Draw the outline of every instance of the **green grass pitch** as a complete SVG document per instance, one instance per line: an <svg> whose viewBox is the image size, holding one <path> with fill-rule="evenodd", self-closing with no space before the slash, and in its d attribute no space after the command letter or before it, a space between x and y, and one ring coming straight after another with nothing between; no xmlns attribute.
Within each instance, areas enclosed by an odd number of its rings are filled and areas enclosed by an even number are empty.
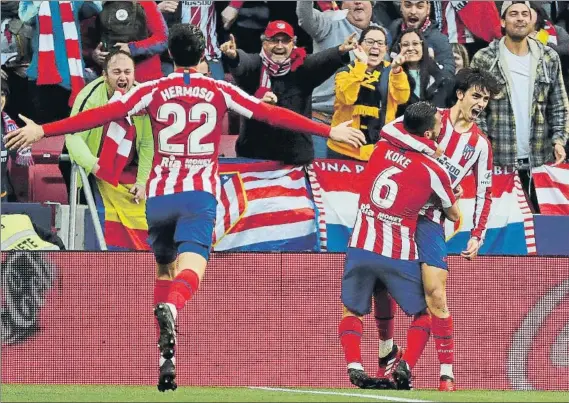
<svg viewBox="0 0 569 403"><path fill-rule="evenodd" d="M3 384L0 393L0 401L5 402L383 402L407 402L411 403L434 402L569 402L569 392L467 390L450 393L443 393L431 390L397 391L377 391L354 389L267 388L179 387L175 392L159 393L155 387L94 385L39 385Z"/></svg>

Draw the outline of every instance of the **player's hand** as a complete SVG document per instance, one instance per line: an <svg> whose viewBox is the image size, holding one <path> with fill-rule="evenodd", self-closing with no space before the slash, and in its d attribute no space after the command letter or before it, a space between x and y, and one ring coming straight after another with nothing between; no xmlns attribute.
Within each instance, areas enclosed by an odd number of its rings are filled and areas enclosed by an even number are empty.
<svg viewBox="0 0 569 403"><path fill-rule="evenodd" d="M349 52L358 48L358 43L356 39L357 33L354 32L348 37L345 40L339 47L339 51L341 55L343 55Z"/></svg>
<svg viewBox="0 0 569 403"><path fill-rule="evenodd" d="M4 138L6 148L13 150L21 150L35 143L45 136L43 128L32 120L20 114L19 118L27 124L23 127L8 133Z"/></svg>
<svg viewBox="0 0 569 403"><path fill-rule="evenodd" d="M464 192L464 191L461 185L460 184L456 186L456 187L453 191L454 195L457 200L459 199L463 196Z"/></svg>
<svg viewBox="0 0 569 403"><path fill-rule="evenodd" d="M268 91L270 92L265 93L261 101L269 104L276 105L278 101L278 100L277 96L272 92Z"/></svg>
<svg viewBox="0 0 569 403"><path fill-rule="evenodd" d="M126 43L121 43L119 42L114 45L115 48L118 48L123 51L129 54L131 53L130 50L129 45Z"/></svg>
<svg viewBox="0 0 569 403"><path fill-rule="evenodd" d="M229 30L237 18L239 13L239 10L231 6L227 6L222 12L221 15L224 29Z"/></svg>
<svg viewBox="0 0 569 403"><path fill-rule="evenodd" d="M555 164L554 162L553 166L556 166L564 162L566 158L566 153L564 147L560 144L556 143L554 146Z"/></svg>
<svg viewBox="0 0 569 403"><path fill-rule="evenodd" d="M104 45L100 42L96 49L93 50L92 54L92 58L94 62L101 66L103 65L105 59L109 53L102 50L103 46Z"/></svg>
<svg viewBox="0 0 569 403"><path fill-rule="evenodd" d="M368 56L361 46L357 46L357 47L353 52L357 60L366 65L367 65L368 61Z"/></svg>
<svg viewBox="0 0 569 403"><path fill-rule="evenodd" d="M434 49L429 47L428 50L429 57L434 60L435 58L435 54Z"/></svg>
<svg viewBox="0 0 569 403"><path fill-rule="evenodd" d="M350 145L356 148L358 148L366 144L365 135L358 129L351 127L353 121L350 120L332 128L330 132L330 138L336 141L345 143Z"/></svg>
<svg viewBox="0 0 569 403"><path fill-rule="evenodd" d="M480 241L476 238L470 238L470 239L467 244L466 250L462 251L461 254L462 257L468 260L473 260L478 254L479 248L480 250L481 245Z"/></svg>
<svg viewBox="0 0 569 403"><path fill-rule="evenodd" d="M140 201L145 200L146 195L145 194L145 187L141 185L135 184L130 188L129 193L130 193L134 195L133 202L137 204L141 203L140 202Z"/></svg>
<svg viewBox="0 0 569 403"><path fill-rule="evenodd" d="M224 43L220 46L220 49L224 55L231 59L233 59L237 58L237 48L235 40L233 34L230 34L230 40Z"/></svg>
<svg viewBox="0 0 569 403"><path fill-rule="evenodd" d="M179 3L178 1L163 1L158 4L158 9L163 13L174 13L176 10Z"/></svg>

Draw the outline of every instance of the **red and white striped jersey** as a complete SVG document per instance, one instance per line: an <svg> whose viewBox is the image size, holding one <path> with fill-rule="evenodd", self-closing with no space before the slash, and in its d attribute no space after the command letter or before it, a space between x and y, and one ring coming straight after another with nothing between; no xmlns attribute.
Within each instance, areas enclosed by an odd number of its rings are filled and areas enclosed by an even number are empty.
<svg viewBox="0 0 569 403"><path fill-rule="evenodd" d="M493 163L492 148L488 140L476 124L473 125L471 130L462 134L455 131L450 119L450 109L440 110L442 117L442 123L441 134L437 140L444 153L438 160L447 170L451 178L453 188L459 185L467 174L472 170L476 181L476 194L474 214L474 224L471 235L483 239L485 232L492 201L491 187L492 183ZM444 215L442 211L431 204L426 206L422 214L435 222L443 224L444 220Z"/></svg>
<svg viewBox="0 0 569 403"><path fill-rule="evenodd" d="M153 167L147 185L147 197L153 197L189 191L204 191L218 197L220 185L218 170L219 143L222 133L222 120L227 111L231 110L247 118L253 118L285 129L328 137L330 133L330 127L313 121L284 108L269 105L250 95L230 83L209 78L192 69L186 72L179 70L161 79L143 83L133 88L116 102L80 113L72 117L42 126L46 136L77 132L100 126L106 123L139 113L144 110L150 117L155 143Z"/></svg>
<svg viewBox="0 0 569 403"><path fill-rule="evenodd" d="M381 139L377 145L362 175L360 197L360 207L357 214L352 235L349 243L350 247L361 248L390 258L402 260L417 260L418 256L415 240L415 231L420 210L433 195L440 199L443 207L448 208L454 204L455 198L453 194L449 174L433 159L416 151L404 150Z"/></svg>
<svg viewBox="0 0 569 403"><path fill-rule="evenodd" d="M201 0L197 1L181 1L181 22L199 26L205 37L206 42L205 55L207 60L219 59L221 57L221 53L218 42L216 29L217 21L215 6L213 0Z"/></svg>
<svg viewBox="0 0 569 403"><path fill-rule="evenodd" d="M473 43L475 39L464 23L451 1L443 1L442 4L442 33L448 37L451 44L456 43L464 44L467 43ZM457 3L466 3L464 2L454 2Z"/></svg>

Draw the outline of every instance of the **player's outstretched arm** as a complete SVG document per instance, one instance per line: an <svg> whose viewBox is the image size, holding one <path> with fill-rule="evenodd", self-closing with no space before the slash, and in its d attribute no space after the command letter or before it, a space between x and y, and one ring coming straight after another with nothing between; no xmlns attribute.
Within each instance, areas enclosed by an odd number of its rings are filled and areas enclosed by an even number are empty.
<svg viewBox="0 0 569 403"><path fill-rule="evenodd" d="M58 121L40 126L32 120L20 115L20 117L26 124L25 126L9 133L4 138L7 149L23 149L38 141L45 136L52 136L68 134L86 130L101 126L107 123L124 117L128 112L126 105L121 102L117 102L82 112L74 116Z"/></svg>
<svg viewBox="0 0 569 403"><path fill-rule="evenodd" d="M288 109L272 105L267 104L248 94L236 86L225 82L218 82L218 87L223 93L228 108L244 117L264 122L273 126L297 132L306 133L310 133L324 137L328 137L334 140L346 143L358 148L366 143L364 134L359 130L348 126L353 122L346 122L333 128L329 126L313 121Z"/></svg>
<svg viewBox="0 0 569 403"><path fill-rule="evenodd" d="M265 122L274 126L298 132L305 132L310 133L348 144L356 148L366 144L365 136L361 131L350 126L352 121L345 122L335 127L331 127L311 120L288 109L263 103L253 116L254 119Z"/></svg>

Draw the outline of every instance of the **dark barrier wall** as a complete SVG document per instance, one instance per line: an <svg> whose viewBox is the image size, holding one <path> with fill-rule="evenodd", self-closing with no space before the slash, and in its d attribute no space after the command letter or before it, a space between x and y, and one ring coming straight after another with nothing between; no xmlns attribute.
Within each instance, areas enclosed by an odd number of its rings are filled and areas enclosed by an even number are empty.
<svg viewBox="0 0 569 403"><path fill-rule="evenodd" d="M218 254L214 255L198 295L179 316L178 380L181 385L349 387L337 334L337 324L341 314L339 290L343 259L342 254ZM158 357L152 311L154 264L151 255L143 253L104 253L60 252L35 256L2 254L2 380L7 383L156 384ZM449 292L456 331L455 374L461 389L507 389L512 388L569 389L569 258L483 257L471 263L452 256ZM431 340L416 370L415 387L436 387L438 379L438 364ZM372 318L366 318L364 328L364 366L371 374L377 370L377 332ZM410 320L400 313L397 318L396 341L405 345L404 331Z"/></svg>

